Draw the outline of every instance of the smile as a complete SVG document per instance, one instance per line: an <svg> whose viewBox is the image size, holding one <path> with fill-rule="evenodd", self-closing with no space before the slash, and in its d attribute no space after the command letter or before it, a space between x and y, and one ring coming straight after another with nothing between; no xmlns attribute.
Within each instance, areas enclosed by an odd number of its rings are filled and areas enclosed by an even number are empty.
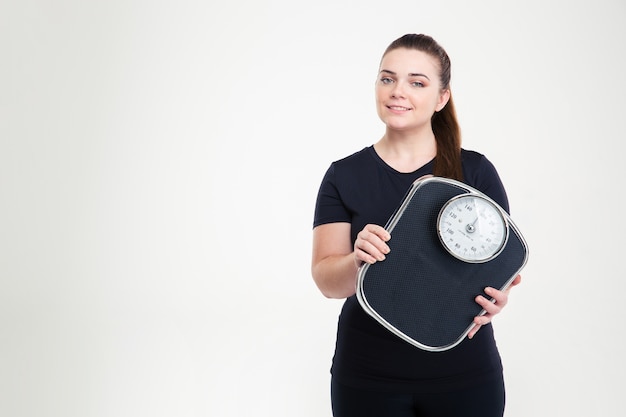
<svg viewBox="0 0 626 417"><path fill-rule="evenodd" d="M410 108L399 106L387 106L390 110L399 111L407 111L411 110Z"/></svg>

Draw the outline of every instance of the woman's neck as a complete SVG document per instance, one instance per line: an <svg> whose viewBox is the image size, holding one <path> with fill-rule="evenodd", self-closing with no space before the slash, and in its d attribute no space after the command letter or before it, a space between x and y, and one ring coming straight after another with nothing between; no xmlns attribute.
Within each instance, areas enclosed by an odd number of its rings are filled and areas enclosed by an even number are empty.
<svg viewBox="0 0 626 417"><path fill-rule="evenodd" d="M399 172L413 172L432 160L436 155L437 148L434 135L431 131L423 135L410 135L388 131L373 147L384 162Z"/></svg>

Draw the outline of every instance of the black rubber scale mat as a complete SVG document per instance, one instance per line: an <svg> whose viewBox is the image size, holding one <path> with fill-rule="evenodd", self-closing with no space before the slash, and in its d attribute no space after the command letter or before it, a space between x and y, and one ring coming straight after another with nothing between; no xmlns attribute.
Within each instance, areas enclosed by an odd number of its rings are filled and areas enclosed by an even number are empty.
<svg viewBox="0 0 626 417"><path fill-rule="evenodd" d="M437 233L437 221L440 210L450 199L461 194L471 193L484 194L460 182L437 177L429 177L415 181L399 209L389 221L386 229L393 235L388 244L392 248L385 261L362 265L358 273L357 286L357 297L363 309L389 330L414 346L430 351L444 351L460 343L470 330L475 316L485 313L481 306L475 302L475 297L480 294L490 299L483 291L487 285L502 290L507 288L526 263L528 258L528 250L525 240L509 216L502 210L509 227L509 235L503 250L494 259L481 263L468 263L454 257L443 246Z"/></svg>

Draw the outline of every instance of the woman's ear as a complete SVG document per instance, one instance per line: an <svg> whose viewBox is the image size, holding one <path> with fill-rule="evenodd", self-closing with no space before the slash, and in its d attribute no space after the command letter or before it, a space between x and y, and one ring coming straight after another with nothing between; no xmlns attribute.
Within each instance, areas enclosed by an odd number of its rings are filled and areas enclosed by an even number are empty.
<svg viewBox="0 0 626 417"><path fill-rule="evenodd" d="M438 103L436 107L436 112L438 112L442 110L445 106L449 100L451 95L450 89L446 89L441 92L441 93L439 97Z"/></svg>

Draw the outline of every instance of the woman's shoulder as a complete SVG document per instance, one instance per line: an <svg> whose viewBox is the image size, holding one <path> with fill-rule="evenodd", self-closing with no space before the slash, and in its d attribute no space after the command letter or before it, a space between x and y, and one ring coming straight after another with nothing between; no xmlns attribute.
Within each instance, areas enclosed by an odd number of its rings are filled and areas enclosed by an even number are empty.
<svg viewBox="0 0 626 417"><path fill-rule="evenodd" d="M496 169L495 168L491 161L482 153L474 150L462 149L461 152L461 159L464 171L469 172L473 172L478 171L483 172L486 170L490 172Z"/></svg>
<svg viewBox="0 0 626 417"><path fill-rule="evenodd" d="M464 182L488 195L497 202L508 212L508 202L505 190L500 178L497 170L493 163L482 153L475 151L462 149L462 159Z"/></svg>
<svg viewBox="0 0 626 417"><path fill-rule="evenodd" d="M373 151L371 146L368 146L347 156L341 158L331 163L330 170L336 174L341 176L362 175L364 171L369 171L374 160L372 153Z"/></svg>
<svg viewBox="0 0 626 417"><path fill-rule="evenodd" d="M358 151L355 152L347 156L341 158L333 162L334 165L347 165L358 164L371 157L370 153L373 146L367 146Z"/></svg>
<svg viewBox="0 0 626 417"><path fill-rule="evenodd" d="M483 160L486 159L484 154L481 153L477 151L463 148L461 150L461 157L463 162L466 163L479 163Z"/></svg>

